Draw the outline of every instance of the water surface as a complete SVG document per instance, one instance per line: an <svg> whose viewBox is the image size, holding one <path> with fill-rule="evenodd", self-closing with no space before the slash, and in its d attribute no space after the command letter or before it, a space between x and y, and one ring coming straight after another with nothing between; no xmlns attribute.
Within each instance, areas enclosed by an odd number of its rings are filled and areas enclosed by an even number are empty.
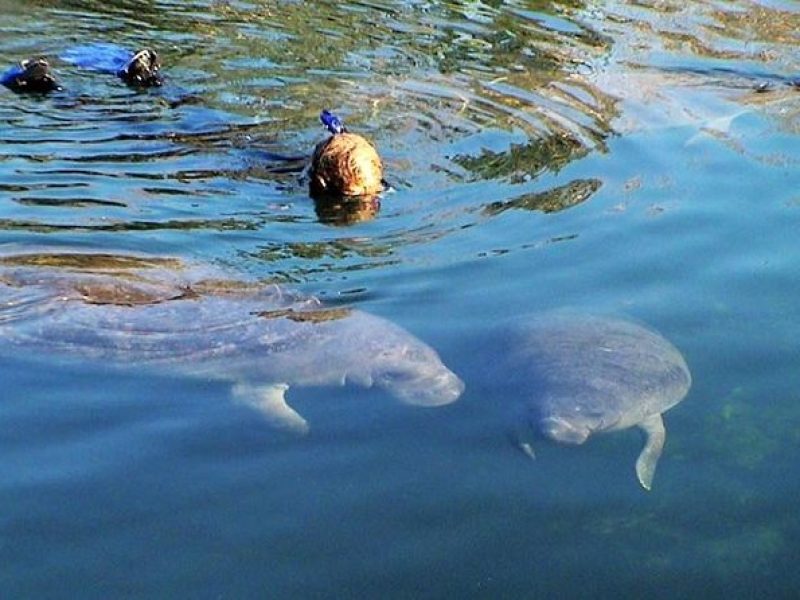
<svg viewBox="0 0 800 600"><path fill-rule="evenodd" d="M565 597L787 596L797 589L800 404L797 396L800 187L798 12L795 2L330 2L4 1L0 56L6 65L32 55L48 55L66 89L43 99L0 90L0 249L44 248L145 253L206 263L250 279L281 282L336 304L351 304L397 322L433 346L468 385L464 396L452 405L428 410L399 405L379 391L347 387L291 390L293 401L313 427L305 440L270 430L254 412L230 402L226 385L165 372L119 374L102 364L0 359L0 584L9 597L197 596L202 597ZM481 375L493 348L475 344L500 318L564 307L629 315L659 330L683 351L695 380L688 398L666 415L667 444L650 494L639 489L632 470L642 439L632 430L593 439L580 448L541 444L533 464L508 443L506 409L515 400L496 393L501 384ZM350 128L375 140L393 188L376 207L329 210L308 198L300 170L314 143L325 137L316 116L324 106L339 112ZM93 41L155 47L162 54L167 84L157 91L136 91L109 77L58 60L66 48Z"/></svg>

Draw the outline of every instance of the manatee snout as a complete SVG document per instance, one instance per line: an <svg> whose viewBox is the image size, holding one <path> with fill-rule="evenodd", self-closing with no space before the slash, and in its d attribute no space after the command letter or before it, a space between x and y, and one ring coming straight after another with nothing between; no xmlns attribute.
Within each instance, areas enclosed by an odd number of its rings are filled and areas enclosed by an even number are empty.
<svg viewBox="0 0 800 600"><path fill-rule="evenodd" d="M409 349L396 353L388 353L383 361L377 364L373 373L374 383L405 403L421 406L439 406L451 403L459 398L465 389L465 385L458 376L447 368L433 350L426 348L413 350Z"/></svg>
<svg viewBox="0 0 800 600"><path fill-rule="evenodd" d="M458 399L466 387L459 377L442 365L436 373L421 373L411 377L404 373L401 377L394 374L385 374L377 383L403 402L413 405L434 407L448 404Z"/></svg>
<svg viewBox="0 0 800 600"><path fill-rule="evenodd" d="M466 385L443 363L438 353L424 342L403 329L381 318L354 310L348 317L335 323L337 327L336 344L325 347L329 365L335 363L344 375L341 380L368 387L373 386L379 387L404 403L420 406L439 406L455 402L462 394Z"/></svg>
<svg viewBox="0 0 800 600"><path fill-rule="evenodd" d="M579 423L573 423L561 417L550 416L540 420L538 423L538 430L544 435L550 439L557 442L578 445L584 443L591 433L590 428L583 424Z"/></svg>
<svg viewBox="0 0 800 600"><path fill-rule="evenodd" d="M403 402L411 405L435 407L448 404L458 399L465 389L465 385L460 378L450 371L435 355L427 362L404 363L399 361L388 364L381 364L365 369L363 365L348 369L344 377L337 375L334 379L367 387L377 386Z"/></svg>

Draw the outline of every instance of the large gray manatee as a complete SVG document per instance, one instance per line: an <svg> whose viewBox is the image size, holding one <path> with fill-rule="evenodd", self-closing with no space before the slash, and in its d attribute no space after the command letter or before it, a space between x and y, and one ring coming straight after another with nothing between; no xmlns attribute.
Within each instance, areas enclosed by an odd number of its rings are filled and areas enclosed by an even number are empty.
<svg viewBox="0 0 800 600"><path fill-rule="evenodd" d="M691 384L691 375L683 356L672 344L658 333L643 326L620 318L558 311L553 313L514 321L504 336L504 347L498 364L510 394L522 398L526 421L540 434L554 441L569 444L583 444L592 434L620 430L635 426L643 430L647 438L636 463L636 473L642 488L651 489L654 473L665 442L665 431L662 415L686 396ZM518 440L523 450L533 457L533 448L524 438Z"/></svg>
<svg viewBox="0 0 800 600"><path fill-rule="evenodd" d="M305 419L287 404L284 395L289 386L321 386L351 384L380 387L407 404L437 406L455 401L465 389L461 380L445 366L432 348L400 327L380 317L349 308L327 308L315 298L292 293L277 285L261 286L216 279L191 279L180 273L172 262L122 255L38 253L0 257L0 352L27 352L34 357L45 354L103 361L122 366L153 369L231 382L235 397L257 409L273 424L304 433L308 427Z"/></svg>

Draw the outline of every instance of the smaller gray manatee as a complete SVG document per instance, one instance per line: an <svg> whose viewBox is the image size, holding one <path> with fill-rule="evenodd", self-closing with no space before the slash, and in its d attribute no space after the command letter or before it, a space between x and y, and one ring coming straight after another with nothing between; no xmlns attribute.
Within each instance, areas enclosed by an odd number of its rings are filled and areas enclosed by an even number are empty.
<svg viewBox="0 0 800 600"><path fill-rule="evenodd" d="M671 343L655 331L630 321L606 316L558 312L517 321L507 333L502 369L512 393L523 398L526 417L536 432L554 441L569 444L582 444L594 433L615 431L637 426L647 435L645 445L636 463L637 478L644 489L651 490L655 470L665 442L662 414L683 400L691 387L691 375L683 356ZM532 457L533 451L529 444L520 441L520 446Z"/></svg>

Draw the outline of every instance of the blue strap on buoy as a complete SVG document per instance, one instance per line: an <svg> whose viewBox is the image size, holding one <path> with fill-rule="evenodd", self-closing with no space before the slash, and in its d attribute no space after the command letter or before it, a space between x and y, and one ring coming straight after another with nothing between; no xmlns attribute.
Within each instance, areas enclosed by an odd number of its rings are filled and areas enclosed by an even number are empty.
<svg viewBox="0 0 800 600"><path fill-rule="evenodd" d="M342 121L334 114L327 110L323 110L320 114L320 120L327 129L334 135L344 133L348 132L347 131Z"/></svg>

